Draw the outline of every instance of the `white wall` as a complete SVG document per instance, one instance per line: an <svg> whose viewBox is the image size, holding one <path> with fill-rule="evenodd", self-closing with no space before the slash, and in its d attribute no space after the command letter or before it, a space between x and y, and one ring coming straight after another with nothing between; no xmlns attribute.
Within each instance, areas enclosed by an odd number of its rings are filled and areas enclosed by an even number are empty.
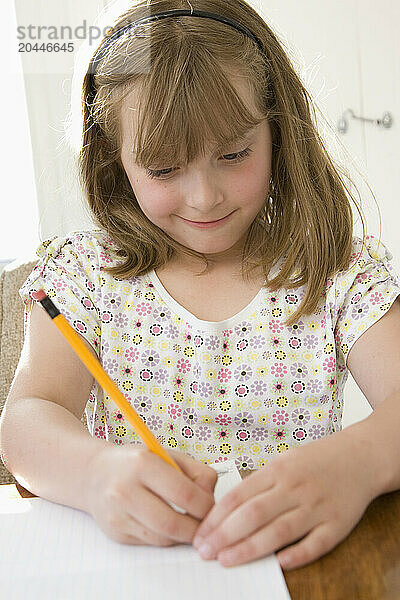
<svg viewBox="0 0 400 600"><path fill-rule="evenodd" d="M0 271L8 260L27 253L38 244L38 214L34 171L32 161L32 150L29 129L29 124L21 57L17 50L15 35L17 24L14 3L9 1L2 4L1 9L2 18L9 27L4 27L0 40L0 54L2 58L2 79L7 82L7 86L2 86L0 97L1 131L2 137L0 169L2 194L0 203L3 219L0 223Z"/></svg>
<svg viewBox="0 0 400 600"><path fill-rule="evenodd" d="M382 215L382 238L394 256L393 265L400 275L400 239L398 228L400 212L397 191L400 187L398 136L396 117L399 113L399 37L397 32L400 4L395 0L381 0L378 5L371 0L302 0L252 0L251 4L256 8L279 36L321 111L327 119L327 123L318 115L319 128L333 157L346 167L359 188L369 232L379 236L379 213L370 192L354 166L366 177L376 196ZM63 121L69 106L74 55L50 56L38 63L35 56L23 56L34 155L41 238L92 225L82 206L80 192L71 176L70 152L63 141ZM76 26L84 22L93 23L100 9L108 4L107 0L88 0L84 3L62 0L16 0L18 23L65 24ZM345 394L344 426L367 416L372 410L350 375ZM350 119L348 132L343 135L337 134L336 123L348 107L356 114L379 119L387 110L395 117L392 129L384 129L372 124ZM362 236L362 229L358 214L355 210L356 234ZM355 162L342 152L341 142Z"/></svg>
<svg viewBox="0 0 400 600"><path fill-rule="evenodd" d="M72 33L78 35L72 39L74 52L34 52L21 54L25 75L25 81L36 178L40 238L45 239L54 235L62 235L70 230L93 226L90 217L83 207L82 195L73 172L73 156L65 136L65 122L70 109L73 68L86 28L93 23L103 7L103 0L88 0L83 2L56 0L15 0L18 25L24 28L23 32L27 37L21 41L39 44L50 41L43 28L40 39L28 39L28 25L35 25L31 36L39 37L37 26L48 27L56 26L60 36L62 26L72 27ZM66 29L64 41L69 42ZM93 41L93 51L97 47Z"/></svg>

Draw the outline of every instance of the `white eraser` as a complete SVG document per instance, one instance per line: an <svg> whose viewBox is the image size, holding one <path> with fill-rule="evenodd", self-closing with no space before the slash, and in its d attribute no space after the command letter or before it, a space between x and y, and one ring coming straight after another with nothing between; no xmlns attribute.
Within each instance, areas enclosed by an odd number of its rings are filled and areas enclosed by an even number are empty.
<svg viewBox="0 0 400 600"><path fill-rule="evenodd" d="M168 502L169 505L177 512L183 514L187 514L187 511L179 507L173 503L172 502Z"/></svg>
<svg viewBox="0 0 400 600"><path fill-rule="evenodd" d="M235 459L231 459L223 462L215 463L208 465L212 468L217 472L218 476L237 471Z"/></svg>

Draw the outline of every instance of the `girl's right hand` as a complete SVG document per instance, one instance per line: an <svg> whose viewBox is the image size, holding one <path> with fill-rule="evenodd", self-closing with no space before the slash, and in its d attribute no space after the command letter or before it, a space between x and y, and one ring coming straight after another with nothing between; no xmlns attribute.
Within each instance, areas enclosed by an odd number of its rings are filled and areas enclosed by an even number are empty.
<svg viewBox="0 0 400 600"><path fill-rule="evenodd" d="M157 455L143 446L114 446L110 444L98 453L91 462L86 493L88 511L106 535L118 543L138 545L171 546L181 543L191 544L200 523L214 505L214 489L218 476L214 469L179 452L167 450L185 474L181 474ZM187 511L186 515L178 513L166 502L170 502Z"/></svg>

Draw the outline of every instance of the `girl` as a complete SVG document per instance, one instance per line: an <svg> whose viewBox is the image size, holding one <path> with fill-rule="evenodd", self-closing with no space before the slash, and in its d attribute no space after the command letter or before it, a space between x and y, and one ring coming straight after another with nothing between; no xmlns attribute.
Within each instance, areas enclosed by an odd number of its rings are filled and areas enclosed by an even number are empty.
<svg viewBox="0 0 400 600"><path fill-rule="evenodd" d="M90 61L83 83L83 135L79 162L81 179L97 229L45 240L38 249L39 262L19 292L26 305L26 342L2 420L1 443L4 460L18 480L39 496L89 512L107 535L122 543L166 546L193 542L204 558L217 558L224 566L241 564L275 552L284 568L300 567L327 553L351 532L374 497L400 487L400 473L395 457L400 452L394 412L400 362L398 343L400 283L390 263L391 253L372 236L354 237L352 210L344 185L317 132L310 113L311 100L272 30L244 0L160 0L135 3L116 20ZM99 359L144 421L186 472L182 475L148 451L110 398L104 394L31 295L42 287ZM375 411L369 418L342 431L343 389L350 369ZM209 465L234 458L239 469L255 471L216 505L212 497L217 475ZM382 351L393 353L391 376ZM172 510L170 501L187 510L185 516ZM79 420L84 410L91 438Z"/></svg>

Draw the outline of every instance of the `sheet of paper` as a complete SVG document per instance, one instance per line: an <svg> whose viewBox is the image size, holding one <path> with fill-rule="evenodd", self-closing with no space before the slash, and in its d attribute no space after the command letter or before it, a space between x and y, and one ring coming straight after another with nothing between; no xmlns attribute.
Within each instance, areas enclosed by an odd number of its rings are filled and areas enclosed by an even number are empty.
<svg viewBox="0 0 400 600"><path fill-rule="evenodd" d="M92 517L84 512L38 498L9 501L0 507L0 597L21 600L27 598L31 600L101 600L107 598L138 600L175 600L180 597L189 600L223 598L227 600L241 600L246 597L255 600L291 600L279 563L274 554L245 565L227 568L220 565L218 561L203 561L191 544L168 548L123 545L109 539L96 524ZM214 495L216 502L242 479L233 461L211 465L219 473Z"/></svg>

